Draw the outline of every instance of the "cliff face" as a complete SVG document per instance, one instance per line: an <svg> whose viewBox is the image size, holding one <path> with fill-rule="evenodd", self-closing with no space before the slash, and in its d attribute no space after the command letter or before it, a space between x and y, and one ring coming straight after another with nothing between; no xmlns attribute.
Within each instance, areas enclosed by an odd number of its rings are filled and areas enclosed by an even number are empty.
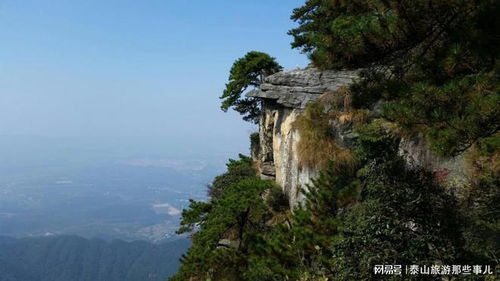
<svg viewBox="0 0 500 281"><path fill-rule="evenodd" d="M300 138L299 132L292 127L293 122L302 114L307 104L318 99L324 92L332 92L343 86L349 85L357 76L356 71L322 71L312 68L299 70L285 71L269 76L261 86L259 90L251 92L248 96L262 99L264 112L261 118L259 134L260 147L258 155L253 155L258 165L260 174L264 178L274 178L288 196L292 207L304 199L299 189L305 188L318 173L312 169L299 165L297 150L297 144Z"/></svg>
<svg viewBox="0 0 500 281"><path fill-rule="evenodd" d="M282 72L269 76L259 89L248 93L247 96L263 99L263 114L260 120L259 133L259 150L253 152L253 158L257 164L260 175L265 179L274 179L283 189L289 198L291 207L303 202L304 196L300 193L301 188L305 188L319 172L300 165L297 152L297 145L301 135L292 125L296 118L302 114L307 104L318 99L323 94L327 92L333 92L342 86L347 86L352 83L357 76L357 71L320 71L314 68L308 68ZM425 167L432 171L443 170L450 175L461 180L466 179L464 159L460 158L442 159L434 155L425 143L422 138L416 137L411 139L402 139L400 143L400 153L406 160L409 165L417 165ZM352 139L352 132L342 132L334 129L332 124L332 130L335 130L339 143L346 145L346 139Z"/></svg>

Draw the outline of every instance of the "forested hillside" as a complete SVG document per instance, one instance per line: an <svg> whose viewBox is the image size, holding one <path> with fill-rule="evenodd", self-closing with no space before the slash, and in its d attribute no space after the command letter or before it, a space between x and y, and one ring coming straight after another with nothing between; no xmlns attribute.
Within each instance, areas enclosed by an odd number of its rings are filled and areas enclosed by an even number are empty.
<svg viewBox="0 0 500 281"><path fill-rule="evenodd" d="M189 209L184 210L180 233L191 232L193 244L182 260L181 268L171 281L295 280L299 281L356 280L493 280L491 269L500 263L500 135L498 131L500 123L500 44L499 23L500 5L499 1L421 0L333 1L309 0L292 12L292 18L299 25L288 32L293 38L292 46L308 55L314 67L324 71L357 70L360 76L352 85L327 93L309 104L291 126L301 137L295 151L300 165L317 170L318 175L309 186L302 187L306 198L297 206L289 206L287 186L277 186L272 176L260 177L264 168L258 160L243 156L228 163L226 173L216 178L210 188L211 199L206 202L192 201ZM257 98L243 95L250 89L258 91L264 76L280 70L273 58L264 54L251 52L234 63L222 98L224 111L232 107L250 121L262 115L263 103ZM432 170L428 167L405 161L401 151L401 142L415 138L438 159L463 159L466 173L462 178L452 178L447 169ZM375 265L434 266L434 271L380 276L374 269ZM271 150L274 143L263 143L262 126L274 126L260 121L260 136L252 136L252 154L265 146ZM474 274L451 273L446 265L476 265ZM336 129L341 125L350 129L349 143L342 142L343 132ZM289 155L282 155L283 161L296 161ZM288 91L291 100L302 97ZM284 122L278 118L269 122Z"/></svg>
<svg viewBox="0 0 500 281"><path fill-rule="evenodd" d="M0 281L127 281L164 280L174 273L179 265L179 258L189 246L189 240L180 240L156 245L145 242L126 242L117 240L110 242L95 239L89 240L74 236L60 236L56 237L30 238L17 239L6 237L0 237Z"/></svg>

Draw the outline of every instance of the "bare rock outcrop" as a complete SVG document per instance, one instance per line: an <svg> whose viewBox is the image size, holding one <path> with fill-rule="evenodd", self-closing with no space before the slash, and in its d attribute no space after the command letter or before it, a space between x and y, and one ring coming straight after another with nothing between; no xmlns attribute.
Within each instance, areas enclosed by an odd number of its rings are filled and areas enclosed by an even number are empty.
<svg viewBox="0 0 500 281"><path fill-rule="evenodd" d="M311 183L311 179L317 176L318 171L300 165L297 150L297 145L300 139L300 133L294 128L293 123L304 111L307 104L317 100L321 95L327 92L333 93L340 87L350 85L358 76L359 71L322 71L312 67L280 72L268 77L259 89L249 92L246 96L263 99L263 113L260 119L259 130L259 147L254 159L258 165L259 173L263 179L273 179L282 187L290 202L290 206L295 206L304 200L301 190ZM457 158L443 159L435 156L422 139L417 137L412 139L401 139L399 152L406 160L409 165L420 165L432 171L443 169L449 170L450 174L460 178L465 178L465 166L463 158ZM340 144L348 145L354 138L353 133L335 129L332 125Z"/></svg>
<svg viewBox="0 0 500 281"><path fill-rule="evenodd" d="M266 80L261 86L259 90L250 92L247 96L261 98L265 100L274 100L277 104L286 108L299 109L304 109L307 104L317 99L322 94L326 92L333 92L342 86L349 85L358 75L358 71L321 71L315 68L306 68L280 72L270 76Z"/></svg>
<svg viewBox="0 0 500 281"><path fill-rule="evenodd" d="M303 200L303 195L300 190L306 187L317 174L314 170L300 165L297 153L297 145L300 138L298 131L293 128L292 124L303 111L307 104L318 99L324 92L333 92L340 87L349 85L357 76L357 71L323 71L313 68L307 68L280 72L268 77L258 90L250 92L246 96L260 98L263 102L263 114L260 120L259 143L260 141L259 154L256 160L262 179L275 179L287 195L290 201L290 205L294 206Z"/></svg>

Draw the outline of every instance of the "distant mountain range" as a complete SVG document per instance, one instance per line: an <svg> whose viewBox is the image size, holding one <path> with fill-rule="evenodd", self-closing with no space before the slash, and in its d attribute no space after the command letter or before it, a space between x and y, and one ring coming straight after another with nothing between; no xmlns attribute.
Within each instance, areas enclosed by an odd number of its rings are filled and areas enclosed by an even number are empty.
<svg viewBox="0 0 500 281"><path fill-rule="evenodd" d="M157 244L140 241L134 242L127 242L116 240L109 242L97 239L87 239L75 236L59 236L18 239L0 236L0 281L160 281L164 281L178 269L179 259L190 245L189 239L180 239L175 241Z"/></svg>

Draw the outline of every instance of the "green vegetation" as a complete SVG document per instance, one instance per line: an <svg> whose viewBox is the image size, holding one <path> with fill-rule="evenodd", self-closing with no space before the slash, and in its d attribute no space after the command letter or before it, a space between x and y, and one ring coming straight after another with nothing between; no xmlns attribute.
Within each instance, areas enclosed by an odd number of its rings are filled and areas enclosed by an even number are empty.
<svg viewBox="0 0 500 281"><path fill-rule="evenodd" d="M255 252L258 247L262 233L269 231L270 227L267 223L273 216L273 209L268 207L264 199L266 193L275 188L272 182L260 180L251 166L251 160L247 157L240 155L240 160L230 160L227 171L224 175L217 177L213 184L218 186L217 196L212 196L210 202L199 202L191 201L190 208L183 211L182 226L178 233L194 232L192 236L193 245L182 259L182 266L179 272L169 280L175 281L180 280L238 280L245 275L248 269L250 260L254 258ZM251 169L253 173L248 174Z"/></svg>
<svg viewBox="0 0 500 281"><path fill-rule="evenodd" d="M261 106L259 101L254 98L242 97L242 94L248 89L258 87L264 80L266 76L270 75L282 70L282 67L276 62L274 58L265 53L254 51L252 51L247 53L244 57L235 61L230 71L229 80L221 97L222 101L221 110L226 111L231 107L242 115L245 121L251 121L257 124L261 111Z"/></svg>
<svg viewBox="0 0 500 281"><path fill-rule="evenodd" d="M243 155L239 155L240 159L236 160L230 159L227 165L227 172L223 174L216 177L213 182L209 187L209 195L213 198L217 197L222 194L226 187L239 182L244 179L255 178L255 171L252 165L252 159L249 157Z"/></svg>
<svg viewBox="0 0 500 281"><path fill-rule="evenodd" d="M434 175L419 168L411 169L406 167L403 160L397 156L397 142L370 123L365 130L367 136L358 142L356 151L362 161L355 174L349 165L330 163L308 189L304 206L298 206L292 214L288 208L288 199L271 183L250 176L224 186L220 194L206 203L192 202L190 209L184 211L181 232L193 231L193 245L182 261L181 271L171 280L336 280L377 280L372 271L375 264L470 264L474 263L494 264L498 251L497 224L491 225L490 219L477 220L475 215L463 213L459 201L449 189L439 185ZM232 159L229 163L250 166L246 157L238 161ZM491 201L487 202L487 211L494 212L499 208ZM472 219L479 225L468 225ZM482 231L473 230L481 224ZM478 210L483 216L486 210Z"/></svg>
<svg viewBox="0 0 500 281"><path fill-rule="evenodd" d="M289 32L294 38L293 46L308 54L314 65L323 69L363 68L360 79L349 88L325 95L318 101L309 105L304 113L293 125L301 134L298 151L301 164L322 171L311 185L304 188L305 202L291 212L287 207L287 198L268 182L259 180L251 170L252 164L248 157L230 161L227 173L219 177L216 190L209 202L192 202L191 207L183 213L183 231L193 231L193 246L183 261L182 270L172 280L227 280L262 281L287 280L310 281L349 280L380 280L372 273L375 264L431 265L436 264L469 264L496 265L500 263L500 135L498 131L500 118L499 71L500 38L498 34L499 26L500 2L487 0L471 1L451 0L423 1L396 0L344 1L307 0L304 6L294 10L292 17L300 25ZM470 177L465 183L448 178L446 170L430 172L421 167L409 167L397 153L401 136L422 135L437 155L442 157L463 156L467 159ZM337 142L336 134L340 125L357 135L347 149ZM405 280L422 280L422 276L404 275ZM472 276L466 280L491 280L484 276ZM430 275L424 280L442 280L442 276ZM401 280L401 276L387 276L386 280Z"/></svg>
<svg viewBox="0 0 500 281"><path fill-rule="evenodd" d="M460 251L462 243L458 216L451 196L432 182L432 177L421 171L405 170L400 159L386 163L371 165L362 180L337 174L339 169L325 171L315 183L307 197L307 208L295 210L290 227L278 227L267 239L261 255L257 276L262 276L260 280L275 280L274 276L279 276L279 280L377 280L372 271L375 264L432 264L438 261L445 263L462 262ZM240 280L259 280L257 279L239 279Z"/></svg>
<svg viewBox="0 0 500 281"><path fill-rule="evenodd" d="M332 268L336 269L341 280L373 280L372 272L375 263L392 264L397 260L397 264L433 264L438 261L443 264L467 263L474 263L474 260L464 260L461 232L461 225L462 221L456 210L457 204L452 195L442 188L436 185L433 178L429 173L419 170L406 170L403 161L398 159L394 161L386 161L380 164L374 163L368 166L367 174L363 178L364 185L358 204L340 217L342 224L339 232L341 237L332 247L335 251ZM404 279L411 280L411 276ZM413 279L419 280L421 276Z"/></svg>
<svg viewBox="0 0 500 281"><path fill-rule="evenodd" d="M368 106L381 99L387 102L384 113L387 119L403 125L406 129L422 131L429 139L435 152L441 155L458 155L482 139L494 135L498 130L500 118L499 71L500 38L498 34L500 22L496 19L500 11L500 4L496 1L485 0L477 1L446 0L418 1L375 0L369 1L332 1L308 0L305 5L295 10L291 19L297 20L300 26L290 31L294 38L293 46L309 54L314 64L322 68L366 68L362 81L352 88L356 106Z"/></svg>

